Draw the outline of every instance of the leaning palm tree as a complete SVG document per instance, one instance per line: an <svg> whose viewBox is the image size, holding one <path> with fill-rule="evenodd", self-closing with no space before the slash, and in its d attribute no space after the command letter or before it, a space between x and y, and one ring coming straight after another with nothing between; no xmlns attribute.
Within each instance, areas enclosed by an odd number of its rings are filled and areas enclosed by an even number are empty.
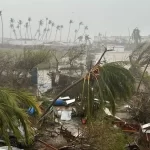
<svg viewBox="0 0 150 150"><path fill-rule="evenodd" d="M52 32L53 30L54 25L55 26L54 22L52 22L50 31L49 40L51 39Z"/></svg>
<svg viewBox="0 0 150 150"><path fill-rule="evenodd" d="M47 29L45 27L43 30L43 33L41 37L41 40L43 40L45 35L47 31Z"/></svg>
<svg viewBox="0 0 150 150"><path fill-rule="evenodd" d="M88 36L90 35L85 35L85 43L87 44L88 41L90 44L90 39L92 39Z"/></svg>
<svg viewBox="0 0 150 150"><path fill-rule="evenodd" d="M43 25L43 20L40 20L39 22L39 26L38 31L39 29L38 41L41 35L41 28Z"/></svg>
<svg viewBox="0 0 150 150"><path fill-rule="evenodd" d="M23 24L22 20L19 20L18 23L19 27L20 31L19 29L20 35L21 40L22 38L22 24Z"/></svg>
<svg viewBox="0 0 150 150"><path fill-rule="evenodd" d="M14 25L12 24L10 24L11 33L12 31L14 34L15 39L17 39L16 30L15 32ZM11 34L10 32L10 36L11 38Z"/></svg>
<svg viewBox="0 0 150 150"><path fill-rule="evenodd" d="M54 41L56 41L58 30L60 30L60 26L58 25L57 24L55 36L54 39Z"/></svg>
<svg viewBox="0 0 150 150"><path fill-rule="evenodd" d="M17 36L16 31L13 26L13 32L16 39L17 39Z"/></svg>
<svg viewBox="0 0 150 150"><path fill-rule="evenodd" d="M83 37L85 35L87 30L88 30L88 26L85 26L84 29Z"/></svg>
<svg viewBox="0 0 150 150"><path fill-rule="evenodd" d="M31 128L31 124L29 120L29 117L26 112L29 107L33 107L38 115L40 112L40 110L34 97L30 94L26 92L15 90L4 88L0 88L0 130L0 135L2 135L8 146L10 146L9 135L11 131L18 140L23 140L24 143L28 145L29 144L31 143L33 139L34 133L33 129ZM18 128L22 128L23 132L22 134L22 131Z"/></svg>
<svg viewBox="0 0 150 150"><path fill-rule="evenodd" d="M76 38L78 30L73 31L75 32L74 41L75 43L76 39Z"/></svg>
<svg viewBox="0 0 150 150"><path fill-rule="evenodd" d="M42 34L41 40L44 40L44 38L47 32L48 19L47 17L46 19L46 23L45 27L43 31L43 36Z"/></svg>
<svg viewBox="0 0 150 150"><path fill-rule="evenodd" d="M79 22L79 26L77 32L76 37L77 35L78 34L80 29L83 24L83 22Z"/></svg>
<svg viewBox="0 0 150 150"><path fill-rule="evenodd" d="M47 42L47 36L50 30L49 26L53 23L52 22L50 19L48 22L48 25L46 31L45 39Z"/></svg>
<svg viewBox="0 0 150 150"><path fill-rule="evenodd" d="M63 25L61 25L60 28L60 43L62 39L62 33Z"/></svg>
<svg viewBox="0 0 150 150"><path fill-rule="evenodd" d="M28 24L30 28L30 34L32 40L32 36L31 25L31 17L29 17L28 20Z"/></svg>
<svg viewBox="0 0 150 150"><path fill-rule="evenodd" d="M82 95L80 100L82 108L85 108L84 113L85 111L85 116L89 119L93 116L96 111L94 105L95 107L95 103L94 98L98 98L98 99L97 103L98 107L102 112L105 107L106 100L107 101L109 101L109 106L113 114L115 113L115 108L117 101L126 101L133 94L134 90L134 83L135 83L134 79L129 70L128 70L119 64L117 63L110 63L102 65L101 66L101 61L107 51L108 51L106 47L105 50L102 55L99 59L97 63L91 68L89 72L85 74L85 76L81 78L66 88L58 94L43 115L41 119L46 116L53 105L57 99L68 91L73 88L77 90L78 88L79 92L78 95Z"/></svg>
<svg viewBox="0 0 150 150"><path fill-rule="evenodd" d="M12 18L10 18L10 37L11 39L11 34L14 29L14 24L15 20Z"/></svg>
<svg viewBox="0 0 150 150"><path fill-rule="evenodd" d="M3 24L2 11L0 11L1 23L2 30L1 28L2 34L2 43L3 45L4 35Z"/></svg>
<svg viewBox="0 0 150 150"><path fill-rule="evenodd" d="M79 36L78 39L80 44L82 42L83 38L83 36Z"/></svg>
<svg viewBox="0 0 150 150"><path fill-rule="evenodd" d="M71 25L73 22L71 19L69 22L69 29L67 38L67 42L68 42L70 34L71 26Z"/></svg>

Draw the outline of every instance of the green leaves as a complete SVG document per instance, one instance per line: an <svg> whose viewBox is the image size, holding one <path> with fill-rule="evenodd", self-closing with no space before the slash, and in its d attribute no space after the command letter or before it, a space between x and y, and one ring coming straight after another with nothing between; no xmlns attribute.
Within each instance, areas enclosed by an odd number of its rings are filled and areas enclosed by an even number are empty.
<svg viewBox="0 0 150 150"><path fill-rule="evenodd" d="M13 133L15 137L19 140L25 141L24 142L25 144L29 144L32 142L33 138L34 132L31 127L31 124L28 117L29 117L26 112L27 112L28 107L34 107L38 115L39 113L40 115L40 110L34 97L28 93L26 92L12 90L10 89L0 88L0 135L2 135L7 144L10 145L8 131ZM22 130L22 131L19 129L20 127ZM24 110L23 108L24 106Z"/></svg>
<svg viewBox="0 0 150 150"><path fill-rule="evenodd" d="M83 84L84 89L85 91L87 87L87 92L83 92L84 95L81 97L87 97L86 100L85 102L84 100L84 105L86 106L88 114L88 116L92 115L92 111L94 112L95 111L93 107L92 105L94 104L94 98L98 98L99 100L99 105L102 110L106 101L109 101L110 105L110 110L111 108L113 115L115 112L115 105L117 101L126 101L132 94L134 90L134 79L130 72L119 64L111 63L109 63L102 66L98 66L99 74L100 75L96 75L93 71L87 79ZM92 107L93 109L91 112ZM90 111L90 115L89 113Z"/></svg>

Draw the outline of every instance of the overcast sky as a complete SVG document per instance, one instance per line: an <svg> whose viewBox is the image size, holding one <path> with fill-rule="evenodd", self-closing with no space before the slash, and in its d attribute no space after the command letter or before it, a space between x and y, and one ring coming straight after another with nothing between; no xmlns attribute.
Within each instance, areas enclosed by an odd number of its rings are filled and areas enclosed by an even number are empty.
<svg viewBox="0 0 150 150"><path fill-rule="evenodd" d="M78 23L81 21L90 28L89 29L88 33L92 38L99 33L103 34L107 33L107 35L128 35L128 27L132 31L136 26L140 29L142 35L150 35L150 0L0 0L0 8L3 12L4 26L4 32L5 37L9 37L10 33L9 26L9 22L10 18L14 18L16 22L20 19L25 23L28 17L32 17L32 24L33 32L35 32L38 26L38 20L43 19L44 21L46 17L55 22L56 25L64 25L63 35L63 39L66 38L69 25L69 20L71 19L75 22L72 26L72 32L71 36L73 37L74 30L78 28ZM84 31L81 29L81 33Z"/></svg>

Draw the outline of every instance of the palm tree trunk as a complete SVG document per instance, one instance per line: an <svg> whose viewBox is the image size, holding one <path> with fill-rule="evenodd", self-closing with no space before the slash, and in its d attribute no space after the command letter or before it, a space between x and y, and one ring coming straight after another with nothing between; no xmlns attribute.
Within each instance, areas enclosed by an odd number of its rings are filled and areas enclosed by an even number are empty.
<svg viewBox="0 0 150 150"><path fill-rule="evenodd" d="M13 30L14 36L17 40L17 38L16 32L13 26Z"/></svg>
<svg viewBox="0 0 150 150"><path fill-rule="evenodd" d="M80 24L79 27L77 31L76 36L76 38L78 34L80 29ZM74 41L75 42L77 39L74 40Z"/></svg>
<svg viewBox="0 0 150 150"><path fill-rule="evenodd" d="M99 65L103 57L108 50L107 49L106 47L105 50L97 62L94 66L93 68L92 66L92 68L85 76L85 77L83 77L78 80L69 86L61 92L55 97L53 101L44 113L40 119L40 121L46 116L51 108L54 104L57 99L63 94L72 88L76 85L85 80L83 79L89 74L90 74L90 71L96 66Z"/></svg>
<svg viewBox="0 0 150 150"><path fill-rule="evenodd" d="M49 23L46 31L45 37L44 41L45 39L47 42L47 38L49 27Z"/></svg>
<svg viewBox="0 0 150 150"><path fill-rule="evenodd" d="M40 40L43 40L45 33L45 32L44 30Z"/></svg>
<svg viewBox="0 0 150 150"><path fill-rule="evenodd" d="M12 28L10 28L10 40L12 37Z"/></svg>
<svg viewBox="0 0 150 150"><path fill-rule="evenodd" d="M20 35L21 40L22 39L22 35L21 28L21 24L20 27L20 31L19 29Z"/></svg>
<svg viewBox="0 0 150 150"><path fill-rule="evenodd" d="M70 22L69 29L67 39L67 43L68 41L70 33L71 25L71 24Z"/></svg>
<svg viewBox="0 0 150 150"><path fill-rule="evenodd" d="M2 15L1 13L1 18L2 30L2 46L3 44L4 35L3 24L3 20Z"/></svg>
<svg viewBox="0 0 150 150"><path fill-rule="evenodd" d="M77 33L76 31L74 39L74 42L75 44Z"/></svg>
<svg viewBox="0 0 150 150"><path fill-rule="evenodd" d="M29 21L30 33L31 38L32 40L32 36L31 25Z"/></svg>
<svg viewBox="0 0 150 150"><path fill-rule="evenodd" d="M51 27L50 35L49 36L49 41L51 39L52 31L53 27Z"/></svg>
<svg viewBox="0 0 150 150"><path fill-rule="evenodd" d="M40 24L39 26L39 30L38 41L40 37Z"/></svg>
<svg viewBox="0 0 150 150"><path fill-rule="evenodd" d="M62 27L60 30L60 41L61 43L62 31Z"/></svg>
<svg viewBox="0 0 150 150"><path fill-rule="evenodd" d="M27 36L29 40L29 35L28 28L27 26Z"/></svg>
<svg viewBox="0 0 150 150"><path fill-rule="evenodd" d="M54 41L56 41L57 33L58 30L56 30Z"/></svg>

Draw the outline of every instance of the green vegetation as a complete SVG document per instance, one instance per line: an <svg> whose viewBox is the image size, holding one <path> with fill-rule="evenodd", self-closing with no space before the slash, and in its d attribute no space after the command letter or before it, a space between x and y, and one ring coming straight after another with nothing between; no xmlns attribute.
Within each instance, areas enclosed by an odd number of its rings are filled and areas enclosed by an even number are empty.
<svg viewBox="0 0 150 150"><path fill-rule="evenodd" d="M106 150L123 150L125 149L125 145L132 140L132 139L125 135L121 130L113 128L110 122L102 121L97 121L92 123L88 125L85 132L87 137L89 138L87 140L88 142L89 145L90 143L91 149Z"/></svg>
<svg viewBox="0 0 150 150"><path fill-rule="evenodd" d="M29 120L29 116L27 114L27 109L30 107L35 107L33 108L37 111L36 112L38 116L40 114L40 110L37 104L35 97L33 97L30 93L22 91L14 90L6 88L0 88L0 133L8 145L10 145L9 136L9 132L12 132L14 136L19 140L17 141L21 140L24 141L25 144L28 145L32 143L34 139L34 131ZM21 127L23 129L23 133L19 128Z"/></svg>

